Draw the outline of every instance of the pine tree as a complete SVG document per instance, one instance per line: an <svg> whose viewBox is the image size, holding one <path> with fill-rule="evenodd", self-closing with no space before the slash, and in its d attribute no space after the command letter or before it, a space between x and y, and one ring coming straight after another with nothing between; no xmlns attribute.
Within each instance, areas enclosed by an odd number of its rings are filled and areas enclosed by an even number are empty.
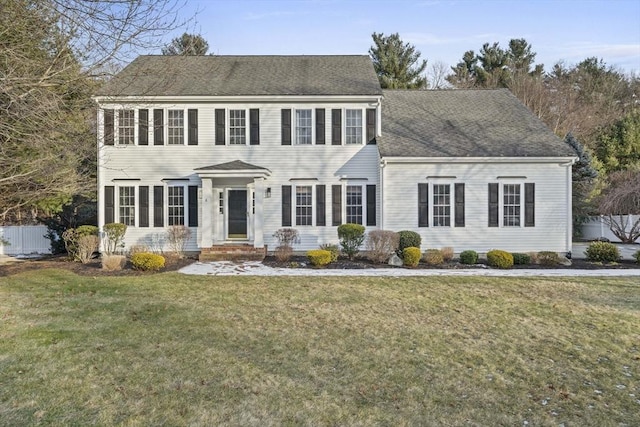
<svg viewBox="0 0 640 427"><path fill-rule="evenodd" d="M369 53L372 59L375 71L378 76L382 88L399 89L417 89L426 88L426 78L423 74L427 66L427 60L420 61L421 53L412 45L401 40L398 33L385 37L383 33L372 33L374 44L370 49Z"/></svg>

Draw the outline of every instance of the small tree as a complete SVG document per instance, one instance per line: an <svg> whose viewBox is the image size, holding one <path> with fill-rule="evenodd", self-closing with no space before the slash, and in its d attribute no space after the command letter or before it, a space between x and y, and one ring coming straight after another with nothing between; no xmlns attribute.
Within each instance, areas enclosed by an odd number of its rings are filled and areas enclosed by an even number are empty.
<svg viewBox="0 0 640 427"><path fill-rule="evenodd" d="M174 38L166 47L162 48L162 54L166 56L174 55L189 56L199 56L206 55L209 47L208 43L200 34L190 34L185 32L182 36Z"/></svg>
<svg viewBox="0 0 640 427"><path fill-rule="evenodd" d="M103 244L103 250L106 255L111 255L115 253L120 249L124 248L124 236L128 227L124 224L118 223L108 223L103 226L104 235Z"/></svg>
<svg viewBox="0 0 640 427"><path fill-rule="evenodd" d="M631 215L640 215L640 169L629 170L616 172L609 175L608 183L602 192L599 198L599 212L604 216L604 220L611 230L613 234L617 237L624 243L634 243L640 236L640 216L633 221Z"/></svg>
<svg viewBox="0 0 640 427"><path fill-rule="evenodd" d="M597 168L599 164L598 160L592 157L590 150L582 145L571 133L568 133L564 140L575 152L578 157L578 161L572 166L572 182L573 186L572 197L574 232L577 232L582 224L585 223L589 216L593 215L595 208L593 204L592 199L596 190L596 183L599 174Z"/></svg>
<svg viewBox="0 0 640 427"><path fill-rule="evenodd" d="M364 241L365 237L365 227L359 224L346 223L339 226L337 231L343 253L344 252L351 261L354 257L358 252L360 247Z"/></svg>

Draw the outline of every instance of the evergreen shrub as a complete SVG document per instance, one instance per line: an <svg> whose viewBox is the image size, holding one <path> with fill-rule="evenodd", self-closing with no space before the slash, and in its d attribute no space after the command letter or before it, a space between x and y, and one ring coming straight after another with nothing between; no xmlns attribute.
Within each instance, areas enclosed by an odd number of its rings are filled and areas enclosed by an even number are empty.
<svg viewBox="0 0 640 427"><path fill-rule="evenodd" d="M419 263L421 256L421 250L417 247L408 247L403 250L403 264L408 267L416 267Z"/></svg>
<svg viewBox="0 0 640 427"><path fill-rule="evenodd" d="M442 251L438 249L427 249L424 254L423 259L428 265L440 265L444 263L444 256Z"/></svg>
<svg viewBox="0 0 640 427"><path fill-rule="evenodd" d="M142 253L137 253L131 256L131 263L135 269L145 271L155 271L159 270L165 266L165 258L162 256L157 254L141 252Z"/></svg>
<svg viewBox="0 0 640 427"><path fill-rule="evenodd" d="M478 259L478 255L476 251L470 250L466 250L460 253L460 263L462 264L469 265L473 265L477 263Z"/></svg>
<svg viewBox="0 0 640 427"><path fill-rule="evenodd" d="M347 223L339 226L337 230L338 235L343 252L352 260L354 256L358 254L360 247L364 241L365 237L365 227L359 224Z"/></svg>
<svg viewBox="0 0 640 427"><path fill-rule="evenodd" d="M492 250L487 253L487 257L488 265L492 267L503 269L507 269L512 267L514 263L513 256L508 252L501 250Z"/></svg>
<svg viewBox="0 0 640 427"><path fill-rule="evenodd" d="M335 262L338 260L339 254L340 251L338 246L334 244L322 244L321 246L320 244L320 249L325 250L330 252L331 256L331 262Z"/></svg>
<svg viewBox="0 0 640 427"><path fill-rule="evenodd" d="M585 252L587 261L609 263L618 261L620 258L620 254L618 249L616 245L612 243L606 242L592 242Z"/></svg>
<svg viewBox="0 0 640 427"><path fill-rule="evenodd" d="M331 262L332 255L330 251L321 249L311 250L307 251L307 257L312 265L317 267L321 267L327 265Z"/></svg>
<svg viewBox="0 0 640 427"><path fill-rule="evenodd" d="M528 265L531 263L531 259L530 255L523 253L512 253L513 259L514 261L514 265Z"/></svg>
<svg viewBox="0 0 640 427"><path fill-rule="evenodd" d="M408 230L398 231L399 239L397 253L399 257L403 258L403 253L405 248L412 247L421 248L421 236L416 232Z"/></svg>

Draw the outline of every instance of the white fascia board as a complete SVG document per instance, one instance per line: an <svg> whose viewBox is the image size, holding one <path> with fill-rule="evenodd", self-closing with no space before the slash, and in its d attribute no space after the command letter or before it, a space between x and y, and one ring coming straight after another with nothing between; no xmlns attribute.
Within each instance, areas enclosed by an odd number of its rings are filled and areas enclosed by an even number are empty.
<svg viewBox="0 0 640 427"><path fill-rule="evenodd" d="M266 170L203 170L201 171L197 171L198 176L201 178L265 178L265 179L271 175L270 171Z"/></svg>
<svg viewBox="0 0 640 427"><path fill-rule="evenodd" d="M146 103L150 104L157 103L255 103L298 103L302 102L315 103L365 102L370 103L372 107L378 106L383 95L306 95L302 96L292 95L265 95L263 96L97 96L91 97L97 102L101 104L120 103L129 103L133 104Z"/></svg>
<svg viewBox="0 0 640 427"><path fill-rule="evenodd" d="M576 157L381 157L381 161L387 164L391 163L408 164L441 164L445 163L449 164L456 163L464 164L475 163L496 163L500 164L515 163L558 163L562 165L571 165L579 159Z"/></svg>

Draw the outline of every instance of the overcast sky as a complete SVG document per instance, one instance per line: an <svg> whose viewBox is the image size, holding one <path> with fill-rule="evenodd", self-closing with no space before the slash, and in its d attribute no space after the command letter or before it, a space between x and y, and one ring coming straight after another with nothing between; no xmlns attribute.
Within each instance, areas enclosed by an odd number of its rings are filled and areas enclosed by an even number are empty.
<svg viewBox="0 0 640 427"><path fill-rule="evenodd" d="M403 40L414 45L431 64L439 61L454 66L468 49L478 51L485 42L498 42L505 48L511 38L525 38L537 53L536 62L545 64L546 71L559 60L574 64L588 57L596 56L626 72L640 72L640 0L401 0L188 0L181 12L184 18L198 11L196 20L186 31L202 34L209 43L210 52L221 55L342 54L367 54L372 42L371 34L375 32L387 34L398 32ZM167 41L182 33L178 32L167 37Z"/></svg>

